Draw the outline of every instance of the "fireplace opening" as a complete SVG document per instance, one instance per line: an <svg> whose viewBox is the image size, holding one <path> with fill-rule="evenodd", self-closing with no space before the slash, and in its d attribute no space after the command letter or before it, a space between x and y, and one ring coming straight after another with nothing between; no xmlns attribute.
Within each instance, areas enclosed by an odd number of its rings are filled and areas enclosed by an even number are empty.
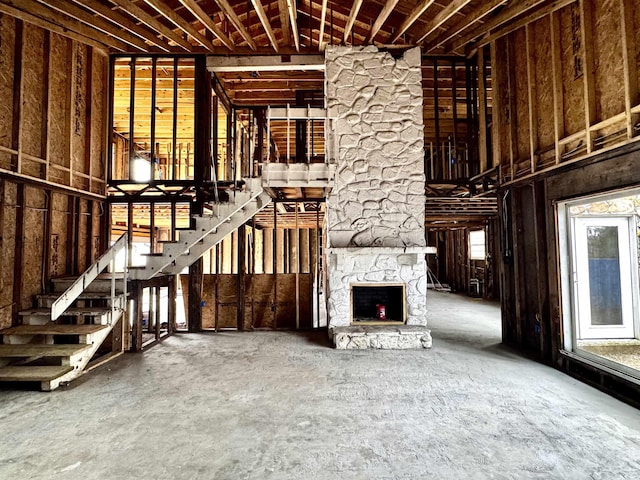
<svg viewBox="0 0 640 480"><path fill-rule="evenodd" d="M405 323L405 288L404 284L385 284L383 285L352 285L352 324L369 323Z"/></svg>

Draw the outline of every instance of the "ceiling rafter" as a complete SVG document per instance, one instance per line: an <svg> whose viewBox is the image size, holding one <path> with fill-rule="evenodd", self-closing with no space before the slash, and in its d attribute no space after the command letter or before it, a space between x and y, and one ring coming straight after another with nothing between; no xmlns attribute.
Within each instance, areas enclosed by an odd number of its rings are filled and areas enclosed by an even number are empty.
<svg viewBox="0 0 640 480"><path fill-rule="evenodd" d="M428 8L436 1L434 0L422 0L406 18L393 36L389 41L389 43L394 43L414 24L421 15L425 13Z"/></svg>
<svg viewBox="0 0 640 480"><path fill-rule="evenodd" d="M318 44L320 51L323 51L326 44L324 41L324 31L326 22L327 4L327 0L322 0L321 13L320 26Z"/></svg>
<svg viewBox="0 0 640 480"><path fill-rule="evenodd" d="M384 23L393 11L397 4L399 0L387 0L387 1L380 13L376 19L372 26L369 34L366 40L366 43L372 43L375 37L382 27Z"/></svg>
<svg viewBox="0 0 640 480"><path fill-rule="evenodd" d="M288 44L291 42L291 33L290 28L288 8L287 4L287 0L278 0L278 5L281 27L281 28L285 43Z"/></svg>
<svg viewBox="0 0 640 480"><path fill-rule="evenodd" d="M286 0L287 7L289 15L290 25L295 45L297 51L301 50L300 49L300 42L298 29L297 22L297 13L296 0Z"/></svg>
<svg viewBox="0 0 640 480"><path fill-rule="evenodd" d="M193 46L174 31L164 25L137 5L127 0L109 0L115 4L123 11L129 14L150 28L156 31L175 42L189 52L193 52Z"/></svg>
<svg viewBox="0 0 640 480"><path fill-rule="evenodd" d="M43 4L63 14L69 15L72 18L126 43L137 49L144 51L148 49L148 45L142 40L128 32L85 10L66 0L38 0Z"/></svg>
<svg viewBox="0 0 640 480"><path fill-rule="evenodd" d="M201 34L186 20L165 4L163 0L143 0L146 3L170 21L177 27L190 36L204 47L207 48L213 48L213 44L205 37Z"/></svg>
<svg viewBox="0 0 640 480"><path fill-rule="evenodd" d="M66 37L80 42L98 49L108 54L108 45L101 43L94 38L91 38L55 23L43 19L33 14L18 9L18 8L0 2L0 13L6 14L31 24L54 32Z"/></svg>
<svg viewBox="0 0 640 480"><path fill-rule="evenodd" d="M472 26L472 25L481 20L499 7L507 3L508 0L491 0L482 2L482 4L470 13L464 16L454 24L447 27L443 35L432 41L430 40L425 43L424 50L428 52L442 45ZM433 38L436 32L434 32L426 38Z"/></svg>
<svg viewBox="0 0 640 480"><path fill-rule="evenodd" d="M251 0L252 3L256 11L258 17L265 30L266 33L275 51L277 53L279 48L275 34L272 28L268 17L260 1L261 0Z"/></svg>
<svg viewBox="0 0 640 480"><path fill-rule="evenodd" d="M132 21L127 17L96 0L72 0L78 4L85 7L115 24L128 30L139 37L155 45L162 50L170 53L174 49L169 44L161 39L153 32L139 25Z"/></svg>
<svg viewBox="0 0 640 480"><path fill-rule="evenodd" d="M25 12L25 15L32 15L38 17L47 22L64 28L105 45L120 51L124 51L128 50L128 44L119 39L106 34L95 28L77 20L68 15L36 2L33 0L3 0L3 3L20 11Z"/></svg>
<svg viewBox="0 0 640 480"><path fill-rule="evenodd" d="M354 0L354 1L344 32L343 39L345 43L348 41L348 37L364 0Z"/></svg>
<svg viewBox="0 0 640 480"><path fill-rule="evenodd" d="M529 0L519 3L508 3L506 7L498 14L460 37L451 42L445 44L445 51L455 51L463 47L468 43L486 34L490 31L500 27L519 16L529 12L547 2L547 0Z"/></svg>
<svg viewBox="0 0 640 480"><path fill-rule="evenodd" d="M227 0L215 0L216 3L222 10L238 32L247 43L253 50L257 50L257 45L250 34L245 27L239 17L235 12Z"/></svg>
<svg viewBox="0 0 640 480"><path fill-rule="evenodd" d="M416 42L418 44L422 43L430 34L436 31L446 22L471 2L471 0L454 0L449 4L429 22L424 30Z"/></svg>
<svg viewBox="0 0 640 480"><path fill-rule="evenodd" d="M183 6L190 11L192 15L196 18L215 36L230 50L234 50L235 46L229 37L219 28L208 14L193 0L180 0Z"/></svg>

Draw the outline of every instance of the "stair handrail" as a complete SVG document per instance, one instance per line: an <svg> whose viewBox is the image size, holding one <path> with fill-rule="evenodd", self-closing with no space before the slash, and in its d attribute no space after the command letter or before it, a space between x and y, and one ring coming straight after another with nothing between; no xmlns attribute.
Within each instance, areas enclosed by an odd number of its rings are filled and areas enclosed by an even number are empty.
<svg viewBox="0 0 640 480"><path fill-rule="evenodd" d="M123 278L123 290L125 301L127 297L128 234L125 231L109 249L105 252L81 275L52 303L51 310L51 320L54 321L60 317L77 299L98 276L105 269L111 265L111 305L112 313L110 321L118 308L115 301L116 293L116 283L115 260L120 251L124 250L125 256Z"/></svg>

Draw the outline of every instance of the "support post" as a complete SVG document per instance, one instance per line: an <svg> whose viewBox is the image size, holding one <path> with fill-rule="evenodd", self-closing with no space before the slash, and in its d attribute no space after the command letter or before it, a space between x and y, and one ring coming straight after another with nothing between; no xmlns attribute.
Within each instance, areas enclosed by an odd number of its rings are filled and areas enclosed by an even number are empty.
<svg viewBox="0 0 640 480"><path fill-rule="evenodd" d="M191 333L202 332L202 309L201 305L202 299L203 275L203 259L199 258L189 267L188 288L188 296L189 300L188 313L188 331Z"/></svg>

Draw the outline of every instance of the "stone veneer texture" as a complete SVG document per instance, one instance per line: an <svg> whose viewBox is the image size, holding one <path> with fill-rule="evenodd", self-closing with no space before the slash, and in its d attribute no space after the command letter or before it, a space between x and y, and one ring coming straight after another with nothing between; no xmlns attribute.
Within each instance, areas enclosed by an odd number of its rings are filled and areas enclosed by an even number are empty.
<svg viewBox="0 0 640 480"><path fill-rule="evenodd" d="M352 249L345 249L339 253L328 253L328 307L329 327L333 328L337 326L349 326L351 322L351 293L350 286L354 284L405 284L406 294L406 325L426 325L426 298L427 290L426 261L423 253L388 253L380 248L360 248L358 253L348 251Z"/></svg>
<svg viewBox="0 0 640 480"><path fill-rule="evenodd" d="M327 199L327 227L329 247L377 246L385 247L425 246L424 215L425 204L424 147L422 96L421 56L419 48L410 49L399 59L372 46L360 47L328 46L326 52L326 87L328 116L332 119L334 147L331 154L337 166L334 186Z"/></svg>
<svg viewBox="0 0 640 480"><path fill-rule="evenodd" d="M402 283L406 289L406 324L411 325L426 325L426 265L423 248L426 244L424 224L425 207L424 146L422 103L421 55L419 48L410 49L399 59L374 47L349 47L331 46L326 49L326 88L328 116L331 120L332 145L329 152L336 165L335 183L326 203L327 259L328 296L327 301L330 328L351 325L351 288L353 284Z"/></svg>

